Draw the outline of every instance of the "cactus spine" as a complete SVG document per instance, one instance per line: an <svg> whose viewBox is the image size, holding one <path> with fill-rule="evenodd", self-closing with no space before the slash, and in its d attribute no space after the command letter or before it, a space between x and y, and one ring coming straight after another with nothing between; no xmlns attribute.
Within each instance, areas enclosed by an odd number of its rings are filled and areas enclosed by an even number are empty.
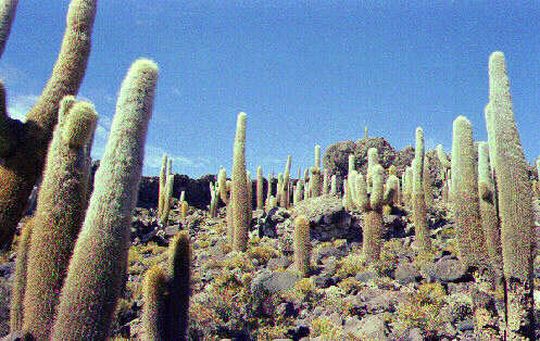
<svg viewBox="0 0 540 341"><path fill-rule="evenodd" d="M24 213L28 199L36 181L42 173L47 151L57 120L60 101L67 95L76 95L83 78L90 52L92 29L96 12L97 0L72 0L68 9L66 28L60 52L50 78L37 102L27 115L25 124L8 117L4 107L0 107L0 157L3 161L0 165L0 229L0 250L9 248L17 225Z"/></svg>
<svg viewBox="0 0 540 341"><path fill-rule="evenodd" d="M111 132L101 164L96 174L95 188L91 198L83 226L76 243L63 288L52 335L52 340L107 339L117 299L119 295L126 270L132 210L135 206L139 180L141 176L147 127L151 115L158 70L157 64L143 58L134 62L122 84L112 125Z"/></svg>
<svg viewBox="0 0 540 341"><path fill-rule="evenodd" d="M298 271L304 276L309 272L310 268L311 252L310 231L310 227L309 220L304 216L300 216L295 219L294 224L294 234L293 238L294 244L294 256L295 266Z"/></svg>
<svg viewBox="0 0 540 341"><path fill-rule="evenodd" d="M263 210L264 208L264 192L263 194L264 188L264 181L263 174L261 166L260 165L257 169L257 176L256 193L257 209L259 210Z"/></svg>
<svg viewBox="0 0 540 341"><path fill-rule="evenodd" d="M425 197L423 187L424 150L424 134L422 128L418 127L416 130L416 137L415 158L413 162L412 173L412 191L411 196L413 216L413 221L415 228L415 235L417 247L421 251L428 251L431 247L430 235L427 223L427 209L425 201Z"/></svg>
<svg viewBox="0 0 540 341"><path fill-rule="evenodd" d="M506 337L513 340L522 339L534 339L534 310L533 287L534 231L532 199L528 177L527 165L514 117L505 60L503 52L494 52L489 58L489 103L486 108L486 120L492 168L494 172L500 224L503 260L503 270L506 282L506 304L507 308Z"/></svg>
<svg viewBox="0 0 540 341"><path fill-rule="evenodd" d="M49 339L58 301L58 294L61 290L76 240L80 230L86 209L87 177L88 172L85 152L85 148L91 137L96 126L97 116L92 105L86 102L76 102L73 97L67 96L62 102L59 113L59 122L53 136L47 157L44 175L37 201L37 208L32 223L33 227L32 231L33 241L30 247L27 266L28 271L24 302L24 319L23 328L24 332L39 340Z"/></svg>
<svg viewBox="0 0 540 341"><path fill-rule="evenodd" d="M249 202L246 174L245 147L246 139L246 125L247 115L242 112L238 114L235 140L234 144L231 197L231 201L233 229L233 250L238 251L245 251L247 245L250 219L247 215Z"/></svg>

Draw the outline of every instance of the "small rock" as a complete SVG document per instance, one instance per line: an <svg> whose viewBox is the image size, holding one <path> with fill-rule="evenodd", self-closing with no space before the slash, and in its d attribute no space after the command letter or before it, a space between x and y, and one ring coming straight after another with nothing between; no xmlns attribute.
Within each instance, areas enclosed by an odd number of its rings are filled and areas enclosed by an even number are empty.
<svg viewBox="0 0 540 341"><path fill-rule="evenodd" d="M443 283L454 282L461 282L468 281L472 280L472 276L466 272L466 267L457 259L453 258L450 256L445 256L440 259L434 264L428 265L425 270L426 276Z"/></svg>
<svg viewBox="0 0 540 341"><path fill-rule="evenodd" d="M414 282L416 282L422 278L418 270L410 263L399 263L394 273L395 278L400 284L405 285Z"/></svg>
<svg viewBox="0 0 540 341"><path fill-rule="evenodd" d="M371 281L376 278L377 278L377 273L376 273L372 271L365 271L367 272L358 273L355 277L355 279L359 281L359 282L366 283Z"/></svg>

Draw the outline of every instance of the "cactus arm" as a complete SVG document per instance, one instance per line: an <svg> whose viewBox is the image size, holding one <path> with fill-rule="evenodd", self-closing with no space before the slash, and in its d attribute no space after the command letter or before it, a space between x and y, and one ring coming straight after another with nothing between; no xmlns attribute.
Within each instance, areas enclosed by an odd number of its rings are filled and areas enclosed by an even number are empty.
<svg viewBox="0 0 540 341"><path fill-rule="evenodd" d="M0 57L2 56L10 34L12 25L14 20L18 3L18 0L4 0L0 5Z"/></svg>

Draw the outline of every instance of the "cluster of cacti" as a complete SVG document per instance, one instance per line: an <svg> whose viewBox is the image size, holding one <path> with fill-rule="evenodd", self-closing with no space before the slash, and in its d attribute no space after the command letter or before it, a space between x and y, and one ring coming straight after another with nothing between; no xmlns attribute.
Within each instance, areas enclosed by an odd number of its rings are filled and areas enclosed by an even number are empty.
<svg viewBox="0 0 540 341"><path fill-rule="evenodd" d="M167 155L163 155L162 166L160 174L159 184L158 203L158 215L159 219L162 224L167 224L169 219L170 212L172 204L174 184L174 175L172 172L172 159L168 159Z"/></svg>
<svg viewBox="0 0 540 341"><path fill-rule="evenodd" d="M30 194L37 180L42 173L50 140L57 121L60 102L66 95L76 95L83 79L90 52L92 31L97 5L97 0L73 0L70 4L67 16L67 25L60 52L50 78L37 102L29 112L24 123L9 117L4 104L0 109L0 157L2 161L0 165L0 207L0 249L7 250L10 246L18 223L24 214ZM0 26L0 51L2 51L6 41L15 12L17 1L12 1L3 4ZM2 99L5 103L5 96L2 85Z"/></svg>
<svg viewBox="0 0 540 341"><path fill-rule="evenodd" d="M144 302L142 320L145 340L188 340L189 303L191 270L191 251L188 231L181 231L172 239L169 249L168 269L164 270L161 266L156 265L147 271L143 284L143 296Z"/></svg>
<svg viewBox="0 0 540 341"><path fill-rule="evenodd" d="M90 103L80 102L69 96L64 99L60 107L59 120L50 146L36 213L24 227L23 240L19 245L20 258L17 265L15 298L12 302L11 325L13 330L22 329L27 338L61 340L104 339L108 337L116 303L120 293L126 269L132 211L135 205L142 165L146 132L152 109L154 91L157 79L157 67L152 61L140 59L132 65L122 85L108 143L100 166L96 174L94 189L85 214L88 182L88 163L84 162L88 151L87 145L94 130L97 116Z"/></svg>
<svg viewBox="0 0 540 341"><path fill-rule="evenodd" d="M382 245L383 209L384 206L393 204L399 187L399 179L394 175L389 176L385 187L384 174L384 170L378 162L377 149L371 148L369 154L371 157L371 163L368 167L366 178L354 169L355 159L353 155L349 155L349 173L347 178L344 182L344 196L343 200L344 206L349 210L363 212L363 254L366 261L378 261ZM368 193L368 177L371 182L371 189Z"/></svg>

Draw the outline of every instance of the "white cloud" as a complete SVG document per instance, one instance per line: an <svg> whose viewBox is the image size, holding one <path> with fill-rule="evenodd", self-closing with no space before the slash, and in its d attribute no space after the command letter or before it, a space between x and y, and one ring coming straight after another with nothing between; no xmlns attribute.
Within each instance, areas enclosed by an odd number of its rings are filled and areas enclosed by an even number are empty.
<svg viewBox="0 0 540 341"><path fill-rule="evenodd" d="M25 72L14 66L3 63L0 67L0 77L4 83L4 84L8 83L12 85L14 84L18 84L22 82L28 78Z"/></svg>
<svg viewBox="0 0 540 341"><path fill-rule="evenodd" d="M36 95L22 95L20 96L16 96L12 98L8 97L8 112L12 118L18 119L25 122L25 117L28 112L36 102L40 96Z"/></svg>
<svg viewBox="0 0 540 341"><path fill-rule="evenodd" d="M167 154L168 158L172 160L173 164L173 170L180 173L184 173L187 169L191 170L204 168L209 166L210 160L206 158L199 157L195 158L190 158L172 153L167 152L166 150L161 147L156 146L152 145L147 145L145 148L145 167L150 170L155 170L161 168L163 154Z"/></svg>

